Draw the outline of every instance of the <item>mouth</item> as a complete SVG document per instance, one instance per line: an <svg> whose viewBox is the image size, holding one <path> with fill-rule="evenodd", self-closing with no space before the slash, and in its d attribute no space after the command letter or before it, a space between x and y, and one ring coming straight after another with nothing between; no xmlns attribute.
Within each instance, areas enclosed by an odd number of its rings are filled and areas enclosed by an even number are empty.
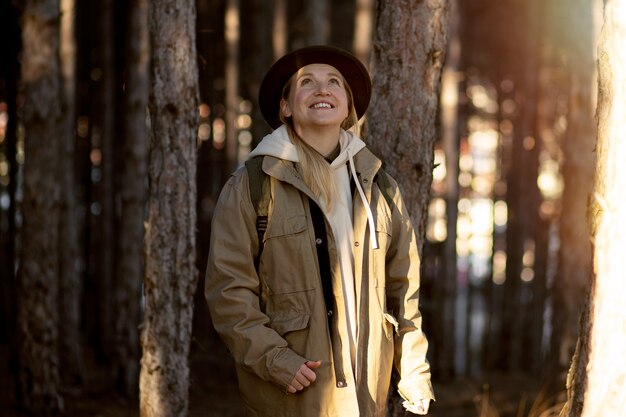
<svg viewBox="0 0 626 417"><path fill-rule="evenodd" d="M314 109L331 109L335 107L331 104L327 102L319 102L311 105L309 108Z"/></svg>

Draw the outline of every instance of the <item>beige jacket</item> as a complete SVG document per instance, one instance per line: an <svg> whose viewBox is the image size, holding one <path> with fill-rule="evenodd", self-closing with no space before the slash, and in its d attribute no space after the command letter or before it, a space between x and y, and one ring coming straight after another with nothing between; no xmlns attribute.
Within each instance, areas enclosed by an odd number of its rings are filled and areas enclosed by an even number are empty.
<svg viewBox="0 0 626 417"><path fill-rule="evenodd" d="M248 416L287 417L384 416L391 372L394 364L400 377L398 388L401 395L412 403L423 398L434 398L430 381L430 369L426 359L427 341L421 329L421 316L418 309L419 261L414 232L396 183L391 179L395 192L393 207L389 207L373 179L382 164L366 147L354 156L355 168L374 216L379 249L371 249L366 213L361 198L353 198L354 254L354 270L359 329L357 344L357 374L351 372L350 354L347 342L333 347L342 354L333 354L327 316L321 284L308 198L316 199L304 184L293 163L269 156L264 158L263 169L270 177L271 192L270 215L258 275L253 260L258 250L255 213L249 194L247 171L243 168L232 175L222 191L214 214L205 292L214 325L235 358L241 393ZM298 394L287 394L286 389L300 365L309 360L322 360L322 366L316 370L317 381ZM333 288L342 288L336 248L331 228L326 224ZM335 294L337 313L337 328L342 340L346 340L347 330L342 292L338 289ZM345 381L337 379L336 366L345 370Z"/></svg>

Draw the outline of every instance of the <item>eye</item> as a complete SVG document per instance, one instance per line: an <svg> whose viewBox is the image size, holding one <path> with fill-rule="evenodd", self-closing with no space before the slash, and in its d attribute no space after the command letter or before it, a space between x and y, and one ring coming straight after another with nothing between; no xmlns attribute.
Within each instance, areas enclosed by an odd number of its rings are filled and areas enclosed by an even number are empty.
<svg viewBox="0 0 626 417"><path fill-rule="evenodd" d="M311 83L311 79L309 78L302 78L300 81L300 85L303 86Z"/></svg>
<svg viewBox="0 0 626 417"><path fill-rule="evenodd" d="M329 84L336 85L336 86L340 86L341 84L341 80L337 78L332 78L329 80Z"/></svg>

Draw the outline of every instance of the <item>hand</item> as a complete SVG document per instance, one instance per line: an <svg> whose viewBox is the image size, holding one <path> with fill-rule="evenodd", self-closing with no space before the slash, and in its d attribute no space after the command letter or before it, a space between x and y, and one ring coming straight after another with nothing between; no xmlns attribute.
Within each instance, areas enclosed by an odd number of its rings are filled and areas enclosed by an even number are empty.
<svg viewBox="0 0 626 417"><path fill-rule="evenodd" d="M421 399L413 403L408 401L404 401L403 405L407 411L411 413L420 415L424 415L428 413L430 403L430 399Z"/></svg>
<svg viewBox="0 0 626 417"><path fill-rule="evenodd" d="M316 380L316 373L313 371L321 366L321 361L308 361L300 367L287 389L288 393L295 393L302 390L307 387Z"/></svg>

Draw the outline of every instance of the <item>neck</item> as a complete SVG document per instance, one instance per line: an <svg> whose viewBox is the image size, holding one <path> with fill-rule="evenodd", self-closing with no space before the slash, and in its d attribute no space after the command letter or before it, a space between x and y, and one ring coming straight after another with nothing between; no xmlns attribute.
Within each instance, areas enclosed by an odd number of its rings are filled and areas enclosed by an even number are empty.
<svg viewBox="0 0 626 417"><path fill-rule="evenodd" d="M329 127L303 128L299 126L296 126L295 130L302 139L324 157L328 157L337 147L339 143L340 133L340 128L336 126Z"/></svg>

